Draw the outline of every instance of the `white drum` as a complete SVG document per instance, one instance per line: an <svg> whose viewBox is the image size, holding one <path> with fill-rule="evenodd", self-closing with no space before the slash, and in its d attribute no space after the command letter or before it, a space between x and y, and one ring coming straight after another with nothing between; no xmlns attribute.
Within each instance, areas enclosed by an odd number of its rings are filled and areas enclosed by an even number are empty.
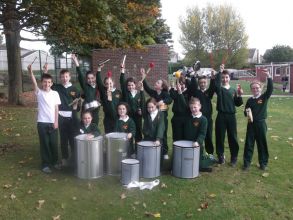
<svg viewBox="0 0 293 220"><path fill-rule="evenodd" d="M139 174L140 172L140 177L147 178L154 178L160 176L160 170L161 150L161 146L155 146L153 141L142 141L137 143L137 159L138 159L140 163L140 167Z"/></svg>
<svg viewBox="0 0 293 220"><path fill-rule="evenodd" d="M121 161L121 182L123 185L127 185L132 181L139 181L139 161L135 159L125 159Z"/></svg>
<svg viewBox="0 0 293 220"><path fill-rule="evenodd" d="M110 175L120 175L121 173L121 162L122 160L127 158L127 154L129 146L129 141L127 138L127 133L117 132L112 132L114 133L109 133L105 135L106 142L105 146L106 150L106 158L105 156L106 162L106 173Z"/></svg>
<svg viewBox="0 0 293 220"><path fill-rule="evenodd" d="M198 176L199 172L199 165L200 147L193 147L193 142L191 141L181 140L179 141L175 141L173 144L173 166L172 173L175 177L184 178L194 178Z"/></svg>
<svg viewBox="0 0 293 220"><path fill-rule="evenodd" d="M77 170L77 176L82 179L94 179L103 176L103 136L99 136L95 138L89 139L86 138L86 134L82 134L75 137L76 154Z"/></svg>

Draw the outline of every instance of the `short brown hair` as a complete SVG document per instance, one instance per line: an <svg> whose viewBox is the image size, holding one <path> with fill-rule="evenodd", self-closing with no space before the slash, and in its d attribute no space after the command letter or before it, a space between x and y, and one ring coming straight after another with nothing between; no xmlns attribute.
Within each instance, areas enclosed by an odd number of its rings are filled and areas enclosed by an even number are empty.
<svg viewBox="0 0 293 220"><path fill-rule="evenodd" d="M190 102L189 100L189 105L196 104L197 103L201 104L199 99L194 97L191 97Z"/></svg>

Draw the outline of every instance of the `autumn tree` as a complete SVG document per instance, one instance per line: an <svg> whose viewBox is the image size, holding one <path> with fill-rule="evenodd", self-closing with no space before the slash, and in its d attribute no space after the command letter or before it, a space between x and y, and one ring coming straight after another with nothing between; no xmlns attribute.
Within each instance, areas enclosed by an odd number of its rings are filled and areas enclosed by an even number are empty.
<svg viewBox="0 0 293 220"><path fill-rule="evenodd" d="M64 0L1 0L0 5L0 25L4 32L7 50L9 83L8 88L8 102L14 104L19 104L19 95L22 90L20 48L19 44L21 40L36 40L34 39L23 39L20 34L22 30L31 32L38 37L44 38L48 44L52 46L52 50L55 54L59 54L63 52L72 52L87 53L93 48L135 47L140 48L145 44L153 44L160 40L167 40L170 32L164 22L160 17L160 0L151 0L147 1L137 0Z"/></svg>
<svg viewBox="0 0 293 220"><path fill-rule="evenodd" d="M242 67L247 61L248 50L247 49L247 43L248 37L245 32L245 27L240 16L231 6L223 5L217 6L209 5L201 10L197 7L191 8L186 11L186 16L180 18L180 22L179 26L182 32L180 42L185 50L185 62L190 64L192 62L196 59L200 59L204 66L209 66L216 67L223 63L224 63L229 67Z"/></svg>
<svg viewBox="0 0 293 220"><path fill-rule="evenodd" d="M266 62L288 62L293 61L293 50L290 46L284 45L277 45L273 47L273 48L266 51L263 57L265 61Z"/></svg>

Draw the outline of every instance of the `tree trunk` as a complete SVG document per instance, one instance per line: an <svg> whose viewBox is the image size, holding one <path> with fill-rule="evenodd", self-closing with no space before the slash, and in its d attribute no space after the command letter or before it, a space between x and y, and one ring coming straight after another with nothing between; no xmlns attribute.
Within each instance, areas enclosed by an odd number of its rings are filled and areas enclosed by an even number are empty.
<svg viewBox="0 0 293 220"><path fill-rule="evenodd" d="M8 102L11 104L20 104L19 96L22 91L22 71L21 64L20 41L20 22L16 19L17 17L16 1L14 0L7 4L7 6L3 12L3 17L7 18L3 24L6 43L7 52L8 68Z"/></svg>

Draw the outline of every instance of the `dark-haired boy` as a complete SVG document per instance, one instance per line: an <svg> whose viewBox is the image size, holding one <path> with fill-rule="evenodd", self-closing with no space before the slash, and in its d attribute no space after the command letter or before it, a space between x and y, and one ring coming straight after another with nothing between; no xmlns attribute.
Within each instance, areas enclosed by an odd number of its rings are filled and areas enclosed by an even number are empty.
<svg viewBox="0 0 293 220"><path fill-rule="evenodd" d="M57 141L58 143L58 131L57 133L58 125L58 107L61 103L60 98L57 92L50 89L53 83L52 75L46 74L41 75L41 88L38 87L37 82L32 70L32 66L30 64L28 67L28 71L31 77L32 82L34 91L36 95L38 104L38 111L37 128L39 136L40 147L41 163L41 170L45 173L51 173L51 166L57 168L58 154Z"/></svg>
<svg viewBox="0 0 293 220"><path fill-rule="evenodd" d="M236 166L239 148L238 140L237 139L237 135L236 110L235 106L239 107L244 103L241 96L243 93L242 89L240 88L236 90L230 86L230 76L228 71L224 69L223 63L220 67L220 72L216 75L215 84L215 89L217 96L217 110L218 112L215 125L216 125L216 151L220 165L221 164L225 163L224 149L225 134L227 130L228 142L231 156L230 165L234 167Z"/></svg>

